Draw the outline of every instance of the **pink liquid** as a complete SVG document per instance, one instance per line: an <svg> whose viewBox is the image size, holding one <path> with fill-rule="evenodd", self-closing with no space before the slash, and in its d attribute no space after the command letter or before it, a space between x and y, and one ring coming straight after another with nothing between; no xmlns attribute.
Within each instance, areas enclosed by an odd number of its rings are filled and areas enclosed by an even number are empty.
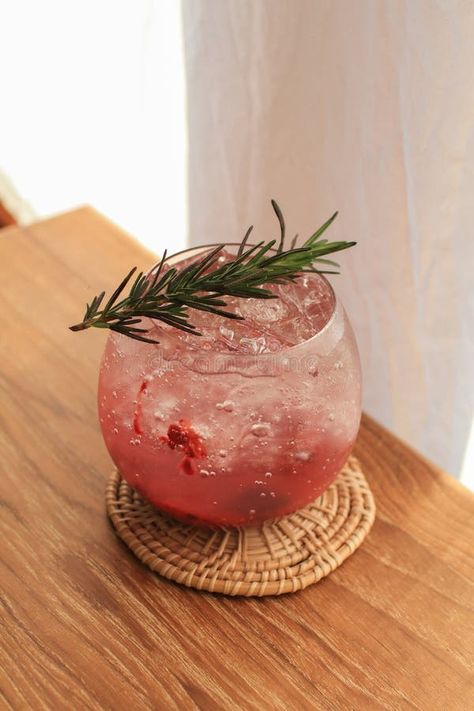
<svg viewBox="0 0 474 711"><path fill-rule="evenodd" d="M246 317L241 323L201 312L193 314L193 321L204 335L200 338L150 323L154 337L160 338L160 345L143 344L114 333L109 336L102 363L99 386L99 415L105 441L113 460L127 481L156 507L184 521L206 525L246 525L278 517L304 506L323 492L331 484L344 463L354 443L360 419L360 372L357 351L351 328L327 281L317 275L305 275L295 284L271 287L281 298L270 301L233 300L232 307Z"/></svg>

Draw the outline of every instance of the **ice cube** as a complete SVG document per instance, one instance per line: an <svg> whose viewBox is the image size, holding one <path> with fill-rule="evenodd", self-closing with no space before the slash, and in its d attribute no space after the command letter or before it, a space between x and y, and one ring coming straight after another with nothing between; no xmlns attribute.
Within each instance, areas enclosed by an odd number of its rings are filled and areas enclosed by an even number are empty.
<svg viewBox="0 0 474 711"><path fill-rule="evenodd" d="M280 298L275 299L247 299L243 300L239 307L241 313L248 321L252 321L258 324L265 324L279 321L287 317L289 311L287 306Z"/></svg>
<svg viewBox="0 0 474 711"><path fill-rule="evenodd" d="M219 328L219 332L224 342L230 345L234 345L232 343L234 339L235 333L232 329L226 327L221 325Z"/></svg>
<svg viewBox="0 0 474 711"><path fill-rule="evenodd" d="M239 346L238 350L241 352L256 355L266 352L266 340L264 336L261 336L257 338L239 338Z"/></svg>

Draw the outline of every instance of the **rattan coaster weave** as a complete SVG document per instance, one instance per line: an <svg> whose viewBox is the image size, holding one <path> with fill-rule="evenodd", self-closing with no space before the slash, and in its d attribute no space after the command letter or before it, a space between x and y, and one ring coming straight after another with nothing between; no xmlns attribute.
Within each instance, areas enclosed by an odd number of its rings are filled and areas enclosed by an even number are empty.
<svg viewBox="0 0 474 711"><path fill-rule="evenodd" d="M375 506L373 497L357 460L351 456L335 481L324 494L304 508L282 518L269 521L254 527L211 530L181 523L157 510L139 496L121 477L117 471L112 474L107 487L106 500L107 512L118 535L140 560L154 571L169 579L193 588L230 595L254 596L277 595L301 590L328 575L359 547L371 528L375 515Z"/></svg>

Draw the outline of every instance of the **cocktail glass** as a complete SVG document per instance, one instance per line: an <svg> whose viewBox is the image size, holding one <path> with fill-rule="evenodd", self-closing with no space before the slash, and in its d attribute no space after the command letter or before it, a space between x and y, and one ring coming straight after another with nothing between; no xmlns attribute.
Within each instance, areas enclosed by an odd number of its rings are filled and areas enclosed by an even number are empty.
<svg viewBox="0 0 474 711"><path fill-rule="evenodd" d="M323 275L304 274L294 283L269 287L280 297L273 300L231 300L231 307L244 316L245 321L235 321L204 312L192 312L192 320L204 334L200 337L184 333L159 322L147 322L153 337L160 340L159 345L143 343L112 332L108 338L101 366L98 397L100 424L109 453L126 481L157 508L182 521L203 526L235 526L252 525L293 512L318 497L335 479L353 447L360 421L361 380L359 358L353 333L343 307ZM203 247L180 254L175 260L187 263L203 254Z"/></svg>

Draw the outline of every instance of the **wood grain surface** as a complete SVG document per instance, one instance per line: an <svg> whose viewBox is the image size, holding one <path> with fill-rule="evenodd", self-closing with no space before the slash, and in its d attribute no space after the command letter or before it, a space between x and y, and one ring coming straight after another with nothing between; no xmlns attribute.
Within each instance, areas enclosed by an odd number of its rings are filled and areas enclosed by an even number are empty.
<svg viewBox="0 0 474 711"><path fill-rule="evenodd" d="M428 462L366 416L355 448L376 498L379 513L371 533L360 549L328 578L302 592L277 598L241 599L194 592L158 578L141 565L117 539L104 514L104 489L111 467L96 421L96 383L104 332L70 333L66 326L77 321L88 298L102 288L111 288L133 263L146 268L154 257L91 209L85 208L25 228L9 227L0 232L0 415L1 651L1 708L24 709L279 709L284 710L413 709L452 711L474 709L473 518L474 497L453 479Z"/></svg>

